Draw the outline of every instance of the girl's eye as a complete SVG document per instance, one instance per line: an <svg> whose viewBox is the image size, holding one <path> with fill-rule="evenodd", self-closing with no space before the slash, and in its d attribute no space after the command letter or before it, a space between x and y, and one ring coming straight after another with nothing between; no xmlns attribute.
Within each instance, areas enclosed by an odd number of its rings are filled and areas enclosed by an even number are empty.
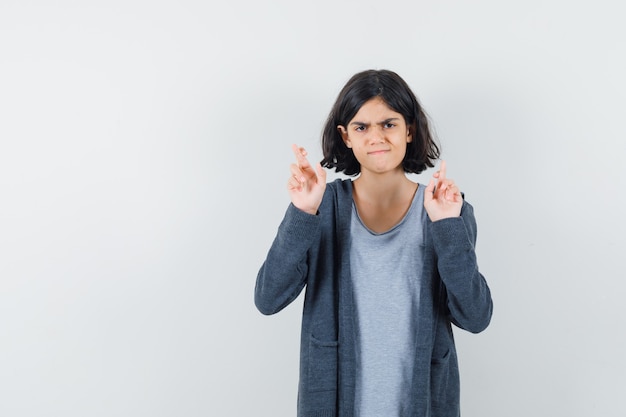
<svg viewBox="0 0 626 417"><path fill-rule="evenodd" d="M365 130L365 126L360 125L362 126L357 126L355 127L355 131L360 132L364 131Z"/></svg>
<svg viewBox="0 0 626 417"><path fill-rule="evenodd" d="M391 128L395 126L395 124L390 122L388 123L387 123L383 126L386 128Z"/></svg>

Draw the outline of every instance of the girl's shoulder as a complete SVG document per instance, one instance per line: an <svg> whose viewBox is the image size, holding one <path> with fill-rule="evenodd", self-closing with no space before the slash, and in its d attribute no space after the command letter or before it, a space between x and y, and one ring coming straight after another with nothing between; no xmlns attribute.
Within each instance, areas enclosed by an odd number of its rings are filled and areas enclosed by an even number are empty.
<svg viewBox="0 0 626 417"><path fill-rule="evenodd" d="M331 208L337 206L342 207L347 205L352 206L352 180L339 178L327 183L321 209L322 210L326 209L335 210Z"/></svg>
<svg viewBox="0 0 626 417"><path fill-rule="evenodd" d="M337 178L327 183L327 188L329 188L332 190L338 190L342 191L351 192L352 188L352 180L350 179Z"/></svg>

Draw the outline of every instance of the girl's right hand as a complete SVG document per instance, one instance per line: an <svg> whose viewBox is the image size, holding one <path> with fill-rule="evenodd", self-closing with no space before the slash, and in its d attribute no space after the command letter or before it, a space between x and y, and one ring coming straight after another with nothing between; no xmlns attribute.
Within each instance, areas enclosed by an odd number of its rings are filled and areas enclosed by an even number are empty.
<svg viewBox="0 0 626 417"><path fill-rule="evenodd" d="M291 164L291 176L288 182L288 191L290 195L292 203L299 209L310 214L316 215L322 200L326 185L326 173L319 162L317 165L315 171L306 158L307 153L305 149L293 144L292 149L295 155L297 163Z"/></svg>

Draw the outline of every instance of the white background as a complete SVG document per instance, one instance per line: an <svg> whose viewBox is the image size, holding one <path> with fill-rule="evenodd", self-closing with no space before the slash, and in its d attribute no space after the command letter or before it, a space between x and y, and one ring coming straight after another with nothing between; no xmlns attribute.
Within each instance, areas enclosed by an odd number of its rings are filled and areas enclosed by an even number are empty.
<svg viewBox="0 0 626 417"><path fill-rule="evenodd" d="M625 228L626 57L623 49L626 32L618 1L515 0L439 1L160 1L1 1L0 19L0 416L295 416L301 298L278 315L266 317L257 312L252 301L255 278L289 200L286 191L292 142L308 147L312 160L321 159L319 140L323 123L339 90L352 74L365 69L392 69L405 78L431 116L450 172L475 208L479 229L478 260L493 292L495 307L492 325L479 336L456 331L461 370L463 416L487 417L624 416L626 387Z"/></svg>

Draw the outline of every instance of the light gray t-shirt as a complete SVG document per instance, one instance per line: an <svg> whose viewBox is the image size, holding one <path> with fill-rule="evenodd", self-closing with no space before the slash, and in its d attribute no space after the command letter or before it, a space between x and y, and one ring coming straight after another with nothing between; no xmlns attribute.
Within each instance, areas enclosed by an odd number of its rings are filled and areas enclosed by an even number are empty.
<svg viewBox="0 0 626 417"><path fill-rule="evenodd" d="M424 186L420 185L404 218L393 228L383 233L374 233L363 224L354 205L351 223L351 236L350 262L357 321L357 348L356 417L403 417L408 415L413 371L415 359L420 275L422 268L423 236L426 225L423 204L423 194Z"/></svg>

